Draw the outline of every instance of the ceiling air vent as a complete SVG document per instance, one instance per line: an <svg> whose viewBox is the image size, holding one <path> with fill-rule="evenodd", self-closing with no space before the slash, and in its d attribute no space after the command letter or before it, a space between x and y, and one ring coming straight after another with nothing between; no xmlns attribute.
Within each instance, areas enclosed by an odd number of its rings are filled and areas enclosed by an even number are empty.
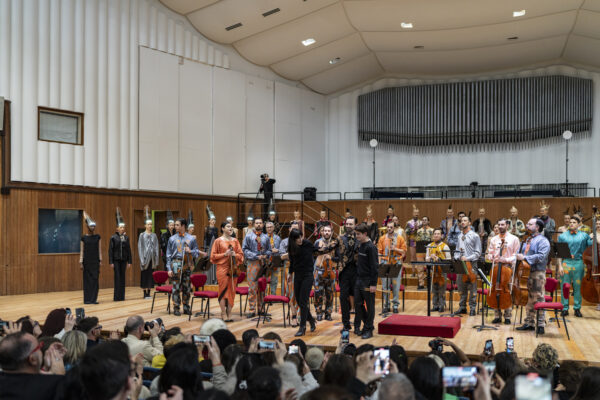
<svg viewBox="0 0 600 400"><path fill-rule="evenodd" d="M242 26L242 23L236 23L236 24L229 26L225 28L227 30L225 31L230 31L234 29L238 28Z"/></svg>
<svg viewBox="0 0 600 400"><path fill-rule="evenodd" d="M263 17L266 17L281 11L280 8L276 8L262 13Z"/></svg>

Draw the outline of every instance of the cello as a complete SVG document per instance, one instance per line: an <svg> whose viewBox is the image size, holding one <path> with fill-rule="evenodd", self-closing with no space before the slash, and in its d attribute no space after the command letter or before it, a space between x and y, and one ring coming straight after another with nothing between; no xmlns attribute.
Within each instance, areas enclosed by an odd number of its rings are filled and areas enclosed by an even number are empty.
<svg viewBox="0 0 600 400"><path fill-rule="evenodd" d="M523 307L527 305L528 299L528 288L527 284L530 275L531 267L525 260L518 260L513 274L512 287L512 299L513 305ZM531 235L524 243L528 243L532 239Z"/></svg>
<svg viewBox="0 0 600 400"><path fill-rule="evenodd" d="M509 264L504 264L497 262L495 270L492 264L492 277L491 281L492 285L489 296L487 298L488 307L489 306L494 309L503 310L508 309L512 303L512 295L511 297L513 278L513 271ZM505 247L505 240L502 238L500 246L500 257L502 256L502 252Z"/></svg>
<svg viewBox="0 0 600 400"><path fill-rule="evenodd" d="M600 303L600 298L597 286L600 282L600 275L598 266L599 252L597 237L597 231L596 227L598 208L593 205L593 214L592 218L593 224L593 230L592 234L593 238L593 243L583 252L583 261L586 267L586 272L581 282L581 296L587 301L593 303Z"/></svg>

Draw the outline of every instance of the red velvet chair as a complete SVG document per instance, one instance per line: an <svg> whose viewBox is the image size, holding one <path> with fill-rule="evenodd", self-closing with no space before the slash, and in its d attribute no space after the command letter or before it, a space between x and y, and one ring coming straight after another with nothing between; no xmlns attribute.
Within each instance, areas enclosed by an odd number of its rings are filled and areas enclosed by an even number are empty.
<svg viewBox="0 0 600 400"><path fill-rule="evenodd" d="M560 326L558 312L563 310L563 304L560 302L539 302L535 304L534 309L536 312L536 337L538 336L537 332L539 315L540 311L554 311L555 315L555 319L560 330ZM569 298L570 291L571 287L569 283L565 283L562 288L562 292L563 298ZM570 342L570 337L568 331L566 320L565 316L562 316L563 321L568 339Z"/></svg>
<svg viewBox="0 0 600 400"><path fill-rule="evenodd" d="M201 305L201 311L197 314L203 314L203 317L210 319L210 299L219 297L217 291L211 291L199 290L204 288L205 283L206 285L207 277L205 274L192 274L190 278L192 286L194 287L194 290L190 307L190 312L188 320L190 320L193 313L193 309L194 299L198 298L202 300ZM206 300L206 306L204 305Z"/></svg>
<svg viewBox="0 0 600 400"><path fill-rule="evenodd" d="M289 302L290 300L287 296L275 295L266 295L263 299L258 318L256 327L258 327L262 316L263 325L267 319L269 307L273 304L281 303L283 308L283 317L284 329L286 326L286 318L290 318ZM258 293L264 293L266 289L267 283L266 278L261 278L258 282ZM286 316L286 305L288 305L288 311Z"/></svg>
<svg viewBox="0 0 600 400"><path fill-rule="evenodd" d="M446 291L449 292L449 298L450 304L449 309L451 315L453 312L453 295L454 291L458 290L458 287L456 283L457 278L457 274L452 273L448 273L447 277L449 281L446 286Z"/></svg>
<svg viewBox="0 0 600 400"><path fill-rule="evenodd" d="M557 295L557 289L559 286L559 282L558 280L554 278L548 277L547 279L546 277L545 291L550 293L549 295L545 295L545 301L548 302L556 301Z"/></svg>
<svg viewBox="0 0 600 400"><path fill-rule="evenodd" d="M239 295L240 311L240 316L242 316L242 296L246 296L245 304L244 305L243 311L245 314L246 310L248 301L248 296L249 290L248 286L238 286L245 280L246 276L246 272L240 272L237 278L236 290L234 291Z"/></svg>
<svg viewBox="0 0 600 400"><path fill-rule="evenodd" d="M155 288L151 309L152 314L154 305L155 301L155 298L158 293L165 294L168 296L168 301L167 310L170 315L170 301L172 293L172 285L164 285L169 279L167 271L154 271L152 275L154 281L157 286Z"/></svg>

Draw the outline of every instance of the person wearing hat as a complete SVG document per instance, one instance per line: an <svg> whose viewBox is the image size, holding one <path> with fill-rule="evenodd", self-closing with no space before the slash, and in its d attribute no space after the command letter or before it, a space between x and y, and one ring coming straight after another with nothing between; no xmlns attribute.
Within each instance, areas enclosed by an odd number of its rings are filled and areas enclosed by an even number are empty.
<svg viewBox="0 0 600 400"><path fill-rule="evenodd" d="M382 227L387 227L387 223L391 221L394 216L395 216L393 204L392 206L391 204L388 206L386 218L383 220Z"/></svg>
<svg viewBox="0 0 600 400"><path fill-rule="evenodd" d="M451 251L457 246L458 242L458 238L461 232L461 229L459 225L459 221L454 217L454 212L451 203L446 212L446 217L441 221L440 225L445 241L450 247Z"/></svg>
<svg viewBox="0 0 600 400"><path fill-rule="evenodd" d="M551 244L553 241L553 234L555 233L556 227L555 221L549 216L549 211L550 205L549 205L543 201L540 204L540 220L543 222L544 226L543 234L548 240Z"/></svg>
<svg viewBox="0 0 600 400"><path fill-rule="evenodd" d="M166 253L168 242L171 236L175 234L175 220L171 211L167 210L166 224L167 230L161 234L161 245L162 259L165 266L166 266Z"/></svg>
<svg viewBox="0 0 600 400"><path fill-rule="evenodd" d="M216 218L214 214L209 205L207 205L206 210L207 216L209 223L205 228L204 232L203 247L209 258L210 258L213 243L219 236L219 230L216 224ZM216 269L216 264L211 264L207 274L208 278L207 282L210 284L217 284Z"/></svg>
<svg viewBox="0 0 600 400"><path fill-rule="evenodd" d="M322 238L321 237L321 228L324 226L332 226L331 222L327 218L327 211L323 208L320 212L320 220L316 221L313 234L315 238L316 239Z"/></svg>
<svg viewBox="0 0 600 400"><path fill-rule="evenodd" d="M150 299L150 292L154 285L153 276L153 271L158 266L159 252L158 238L152 230L153 222L150 211L149 206L145 206L145 231L140 234L138 240L138 252L140 259L141 277L140 282L140 286L143 290L144 294L144 299Z"/></svg>
<svg viewBox="0 0 600 400"><path fill-rule="evenodd" d="M236 227L235 226L233 218L231 216L227 216L225 220L232 224L233 227L234 225L232 236L233 238L237 238L238 236L238 228Z"/></svg>
<svg viewBox="0 0 600 400"><path fill-rule="evenodd" d="M248 233L249 232L253 230L254 224L254 218L252 210L251 209L247 217L247 226L243 228L243 236L242 241L244 237L245 238Z"/></svg>
<svg viewBox="0 0 600 400"><path fill-rule="evenodd" d="M269 206L269 211L266 223L270 222L273 224L275 232L279 233L280 231L281 226L279 222L278 221L277 216L273 202L271 200L271 204Z"/></svg>
<svg viewBox="0 0 600 400"><path fill-rule="evenodd" d="M187 229L187 233L197 239L195 235L194 236L195 228L193 214L193 212L190 208L188 212L188 216L187 223L188 221Z"/></svg>
<svg viewBox="0 0 600 400"><path fill-rule="evenodd" d="M99 286L98 281L100 269L100 265L102 261L101 250L101 236L95 233L96 224L86 212L83 212L88 231L88 233L81 238L80 249L80 267L83 272L83 290L84 304L98 304L97 299Z"/></svg>
<svg viewBox="0 0 600 400"><path fill-rule="evenodd" d="M346 208L344 218L341 220L340 225L339 234L340 236L345 234L345 222L347 218L349 218L352 214L351 215L351 210L348 208Z"/></svg>
<svg viewBox="0 0 600 400"><path fill-rule="evenodd" d="M516 236L520 239L526 232L525 224L518 217L518 209L513 205L510 210L510 218L507 219L508 225L508 229L511 234Z"/></svg>
<svg viewBox="0 0 600 400"><path fill-rule="evenodd" d="M125 232L125 224L119 207L117 207L116 214L116 219L117 225L116 232L112 236L109 243L109 263L114 272L114 301L125 301L125 275L126 269L130 268L132 260L131 254L130 241Z"/></svg>

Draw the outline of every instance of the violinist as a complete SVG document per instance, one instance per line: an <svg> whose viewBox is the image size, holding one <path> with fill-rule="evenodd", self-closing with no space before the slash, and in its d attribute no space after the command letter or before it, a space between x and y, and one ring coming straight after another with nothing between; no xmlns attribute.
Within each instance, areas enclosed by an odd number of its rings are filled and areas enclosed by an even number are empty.
<svg viewBox="0 0 600 400"><path fill-rule="evenodd" d="M441 228L436 228L433 233L433 242L427 246L425 260L430 262L431 261L435 262L441 260L448 260L451 258L450 249L446 243L442 241L443 232ZM441 267L435 267L433 281L433 311L444 312L445 308L446 289L445 276L441 271Z"/></svg>
<svg viewBox="0 0 600 400"><path fill-rule="evenodd" d="M335 280L335 271L333 267L333 263L337 263L339 260L338 248L323 254L318 255L315 262L313 275L314 283L314 304L318 322L323 319L323 302L325 302L325 308L324 312L326 320L331 321L331 316L333 305L333 295ZM320 249L328 248L333 244L332 237L332 228L329 224L321 228L321 233L322 237L315 242L315 248Z"/></svg>
<svg viewBox="0 0 600 400"><path fill-rule="evenodd" d="M225 221L221 225L222 236L218 238L214 241L210 258L210 262L216 265L217 282L219 287L218 292L218 300L221 311L221 318L226 322L232 322L231 311L235 298L235 280L234 278L237 266L243 262L243 253L240 245L237 239L232 237L233 227L229 222Z"/></svg>
<svg viewBox="0 0 600 400"><path fill-rule="evenodd" d="M520 245L519 239L508 231L508 224L506 219L500 219L497 224L498 228L498 234L491 238L488 248L488 258L493 262L494 268L500 271L499 267L511 269L511 283L516 261L516 255L519 251ZM503 310L496 308L494 309L495 317L492 323L499 324L502 319L502 311L504 311L504 324L511 325L512 307L509 307ZM495 286L495 281L491 283Z"/></svg>
<svg viewBox="0 0 600 400"><path fill-rule="evenodd" d="M543 233L545 227L544 220L533 218L528 221L526 226L530 236L525 243L522 244L520 253L516 256L518 261L526 261L530 266L530 274L527 281L528 299L526 307L526 317L524 325L515 329L522 331L531 331L535 330L535 320L536 312L534 309L535 304L539 302L544 302L546 275L546 267L550 250L550 243ZM542 309L539 314L538 325L538 334L544 334L545 320L545 313Z"/></svg>
<svg viewBox="0 0 600 400"><path fill-rule="evenodd" d="M470 316L476 316L476 302L477 280L474 272L481 254L481 241L479 235L471 229L471 220L469 216L463 216L460 220L460 226L461 232L458 236L458 242L454 257L466 263L468 269L470 269L469 274L459 274L457 279L458 285L458 289L460 293L460 307L456 314L467 314L467 308L466 306L468 297Z"/></svg>
<svg viewBox="0 0 600 400"><path fill-rule="evenodd" d="M422 227L422 222L419 217L420 212L418 208L413 203L413 217L409 220L407 222L405 226L405 230L408 241L409 250L410 254L410 261L416 261L416 251L417 231ZM418 278L418 287L425 287L425 280L426 276L425 267L421 265L416 267Z"/></svg>
<svg viewBox="0 0 600 400"><path fill-rule="evenodd" d="M272 254L270 258L269 262L271 266L270 271L270 276L271 280L270 285L270 294L275 295L277 294L278 277L279 271L275 270L272 266L272 257L275 256L279 257L279 250L281 239L275 232L276 231L276 227L273 222L269 220L265 223L266 231L270 244Z"/></svg>
<svg viewBox="0 0 600 400"><path fill-rule="evenodd" d="M394 232L394 223L390 221L387 225L387 233L379 238L377 245L380 264L401 264L402 260L406 253L407 249L406 243L403 237ZM384 301L383 313L389 313L389 293L388 288L393 287L393 312L398 314L399 297L399 293L402 271L400 271L396 279L382 278L382 285L384 289L382 294Z"/></svg>
<svg viewBox="0 0 600 400"><path fill-rule="evenodd" d="M574 301L574 313L576 317L583 317L580 310L582 305L581 284L585 271L584 264L582 258L583 254L587 247L592 245L592 239L589 235L580 230L581 223L581 219L578 214L572 214L570 221L569 230L561 234L558 239L559 242L564 242L568 244L572 257L569 259L563 259L559 266L558 273L561 278L561 288L565 283L569 283L573 289ZM567 316L569 307L569 299L562 298L563 305L562 316Z"/></svg>
<svg viewBox="0 0 600 400"><path fill-rule="evenodd" d="M253 318L256 316L256 310L260 310L261 300L258 296L258 284L259 274L267 259L271 254L270 242L268 236L263 233L263 222L262 218L258 217L254 219L254 230L250 231L244 239L242 248L244 256L247 260L247 277L249 289L249 312L246 317Z"/></svg>

